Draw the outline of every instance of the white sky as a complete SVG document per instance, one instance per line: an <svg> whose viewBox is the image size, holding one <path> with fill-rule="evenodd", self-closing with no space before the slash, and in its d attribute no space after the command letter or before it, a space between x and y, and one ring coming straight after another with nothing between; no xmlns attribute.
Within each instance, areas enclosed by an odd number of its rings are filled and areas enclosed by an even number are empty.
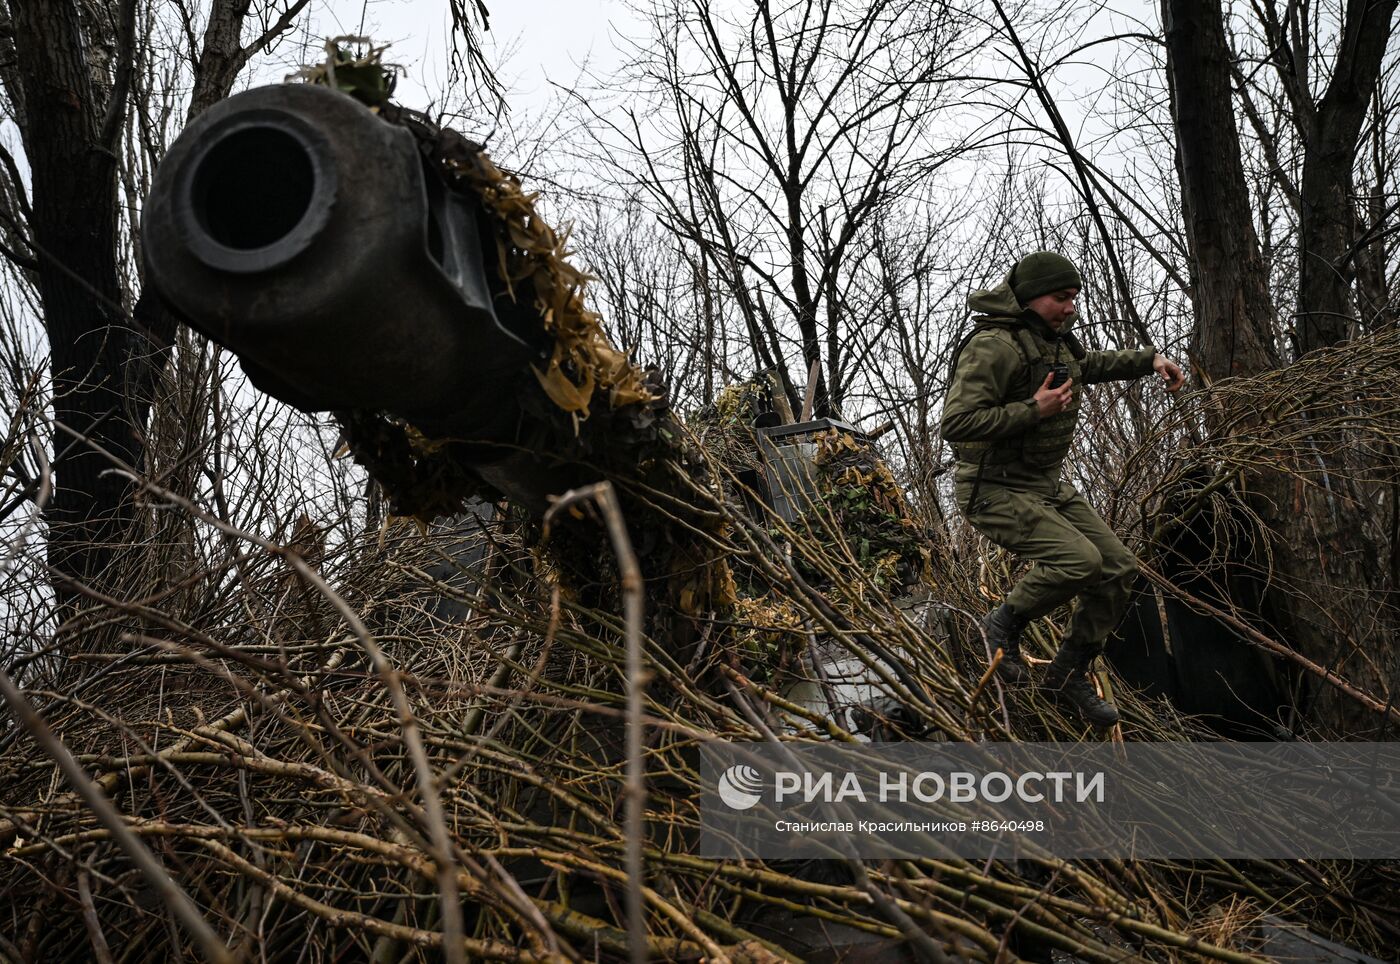
<svg viewBox="0 0 1400 964"><path fill-rule="evenodd" d="M506 90L510 109L529 115L545 109L550 97L549 81L572 83L586 60L598 71L606 71L619 62L617 30L635 35L641 28L626 4L617 0L487 0L491 29L483 36ZM446 45L451 16L442 0L316 0L311 15L313 37L364 32L378 42L394 42L387 59L408 69L401 81L395 99L407 106L422 107L441 98L446 76Z"/></svg>

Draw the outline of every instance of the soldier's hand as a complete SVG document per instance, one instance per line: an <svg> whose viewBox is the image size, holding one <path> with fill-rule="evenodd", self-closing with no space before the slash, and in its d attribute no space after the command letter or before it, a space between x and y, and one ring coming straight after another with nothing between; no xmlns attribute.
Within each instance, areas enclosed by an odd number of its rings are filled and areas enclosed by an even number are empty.
<svg viewBox="0 0 1400 964"><path fill-rule="evenodd" d="M1054 371L1047 374L1046 378L1034 395L1034 399L1037 405L1039 416L1043 419L1059 413L1067 407L1071 400L1073 379L1068 379L1058 388L1051 388L1050 384L1054 377Z"/></svg>
<svg viewBox="0 0 1400 964"><path fill-rule="evenodd" d="M1167 391L1174 392L1180 389L1184 383L1185 377L1181 368L1175 363L1159 352L1154 358L1153 367L1163 380Z"/></svg>

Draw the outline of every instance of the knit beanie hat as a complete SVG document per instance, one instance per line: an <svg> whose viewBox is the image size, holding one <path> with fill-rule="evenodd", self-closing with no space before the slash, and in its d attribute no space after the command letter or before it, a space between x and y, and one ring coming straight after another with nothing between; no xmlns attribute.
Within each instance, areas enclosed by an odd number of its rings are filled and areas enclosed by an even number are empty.
<svg viewBox="0 0 1400 964"><path fill-rule="evenodd" d="M1062 255L1046 251L1036 251L1022 258L1013 269L1010 278L1013 291L1020 304L1025 305L1034 298L1056 291L1069 288L1082 288L1082 279L1075 265Z"/></svg>

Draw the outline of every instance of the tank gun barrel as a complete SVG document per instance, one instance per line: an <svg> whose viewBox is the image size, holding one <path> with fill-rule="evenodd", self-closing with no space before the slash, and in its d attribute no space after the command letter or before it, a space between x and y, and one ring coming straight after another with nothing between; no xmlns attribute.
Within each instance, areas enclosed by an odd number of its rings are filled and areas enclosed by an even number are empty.
<svg viewBox="0 0 1400 964"><path fill-rule="evenodd" d="M304 410L368 409L398 414L427 432L486 442L508 441L518 415L510 404L512 380L527 368L543 335L537 318L526 324L494 300L484 258L484 218L474 200L450 189L426 161L413 132L385 121L347 94L317 85L274 85L238 94L211 107L184 130L158 168L141 224L148 278L169 306L191 326L237 354L255 386Z"/></svg>

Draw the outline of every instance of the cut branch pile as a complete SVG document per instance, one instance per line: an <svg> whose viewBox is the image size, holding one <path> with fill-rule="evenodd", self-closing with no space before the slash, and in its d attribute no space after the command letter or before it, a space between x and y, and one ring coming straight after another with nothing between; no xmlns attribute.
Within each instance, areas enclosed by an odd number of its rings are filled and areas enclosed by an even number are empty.
<svg viewBox="0 0 1400 964"><path fill-rule="evenodd" d="M1286 862L1217 863L1024 861L1014 864L929 860L818 867L692 857L699 783L686 749L703 740L854 739L838 725L784 699L782 669L763 665L763 653L727 644L762 607L717 611L699 616L701 643L682 666L671 640L646 634L644 878L630 883L624 870L624 625L615 607L595 608L539 575L519 526L499 522L477 533L493 545L486 564L440 576L447 540L402 524L331 554L316 572L284 548L230 528L176 496L147 487L203 524L220 526L243 547L240 583L195 613L120 603L100 611L129 625L123 650L27 677L24 694L104 793L121 820L238 956L410 959L435 959L447 928L443 888L460 904L460 948L466 956L508 960L621 958L627 955L625 899L631 883L641 887L648 954L657 959L795 960L858 932L950 957L985 961L1047 945L1090 961L1191 958L1249 961L1254 922L1268 916L1302 921L1361 948L1378 951L1396 940L1393 873L1384 867ZM1086 736L1033 696L1004 699L975 687L977 638L970 618L986 607L971 571L935 573L943 629L905 619L877 580L856 578L840 543L744 516L697 483L691 498L726 521L728 555L742 585L765 584L787 620L769 631L821 635L871 663L894 651L907 656L889 687L917 716L924 738L1080 738ZM5 856L0 951L17 960L79 958L100 941L126 960L166 959L193 939L55 763L47 749L12 720L1 759ZM1202 735L1162 706L1119 692L1128 738L1175 739ZM462 622L436 614L444 598L471 608ZM791 938L793 918L814 924L805 944Z"/></svg>

